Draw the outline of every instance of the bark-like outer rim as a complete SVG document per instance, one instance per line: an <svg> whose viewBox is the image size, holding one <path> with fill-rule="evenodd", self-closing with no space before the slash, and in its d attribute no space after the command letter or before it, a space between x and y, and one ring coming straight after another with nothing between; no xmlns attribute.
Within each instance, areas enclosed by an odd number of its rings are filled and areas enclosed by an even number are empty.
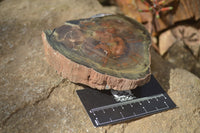
<svg viewBox="0 0 200 133"><path fill-rule="evenodd" d="M44 46L45 54L47 60L50 65L56 69L59 74L64 78L68 78L71 82L84 84L97 89L102 90L106 89L123 90L127 90L134 89L139 86L141 86L145 84L150 81L151 74L151 70L149 70L150 72L143 78L138 79L134 80L122 78L119 78L112 76L100 73L91 68L81 65L72 61L57 51L53 49L46 39L46 35L43 31L42 34L42 38ZM148 49L149 53L149 68L151 63L150 47L150 45ZM81 76L83 77L79 76L84 72L85 73Z"/></svg>

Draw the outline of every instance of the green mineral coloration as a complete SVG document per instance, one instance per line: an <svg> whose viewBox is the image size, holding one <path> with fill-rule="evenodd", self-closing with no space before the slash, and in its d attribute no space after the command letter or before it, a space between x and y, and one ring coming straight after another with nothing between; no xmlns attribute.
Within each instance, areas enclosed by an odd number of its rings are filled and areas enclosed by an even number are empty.
<svg viewBox="0 0 200 133"><path fill-rule="evenodd" d="M119 15L107 15L107 16L91 18L76 20L68 21L62 26L57 28L52 31L51 30L45 31L48 43L52 46L52 48L60 53L72 61L85 66L91 68L100 73L109 75L114 76L119 78L134 79L138 79L143 78L150 73L150 55L149 50L151 42L151 38L147 30L139 23L132 19Z"/></svg>

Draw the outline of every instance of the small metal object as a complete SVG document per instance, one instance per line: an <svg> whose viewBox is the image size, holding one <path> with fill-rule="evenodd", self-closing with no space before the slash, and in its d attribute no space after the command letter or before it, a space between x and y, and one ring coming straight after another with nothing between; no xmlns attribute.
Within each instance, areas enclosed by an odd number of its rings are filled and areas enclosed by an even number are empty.
<svg viewBox="0 0 200 133"><path fill-rule="evenodd" d="M132 100L135 98L136 98L130 90L123 91L111 90L112 95L113 95L115 100L118 102L122 102Z"/></svg>
<svg viewBox="0 0 200 133"><path fill-rule="evenodd" d="M167 94L161 87L154 77L152 75L151 77L151 81L143 86L141 87L137 87L136 89L127 91L122 91L106 90L102 90L102 91L89 88L88 87L82 90L77 90L77 93L89 116L92 122L95 127L121 122L126 120L135 119L149 115L161 112L167 110L175 108L176 106L174 103Z"/></svg>

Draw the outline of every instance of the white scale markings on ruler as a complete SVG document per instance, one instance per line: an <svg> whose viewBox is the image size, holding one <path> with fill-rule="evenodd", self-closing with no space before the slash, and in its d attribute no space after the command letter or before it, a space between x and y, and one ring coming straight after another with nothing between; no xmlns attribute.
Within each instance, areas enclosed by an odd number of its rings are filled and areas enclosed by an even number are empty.
<svg viewBox="0 0 200 133"><path fill-rule="evenodd" d="M115 111L114 107L116 107L121 106L123 110L125 108L121 105L128 105L128 104L132 107L133 107L132 103L137 103L137 102L142 106L141 100L142 101L148 100L147 101L150 105L151 102L149 100L155 98L157 102L159 100L156 98L163 97L164 97L165 100L168 98L163 95L165 94L157 94L159 95L155 95L153 96L147 97L136 99L133 100L120 103L117 103L109 105L99 107L91 109L90 112L91 113L95 116L96 116L95 113L97 111L103 111L103 113L105 113L105 109L109 109L110 108L114 111ZM165 101L163 102L166 106L167 107L159 108L155 107L155 110L149 111L146 110L145 107L142 107L145 112L146 113L135 114L135 112L133 112L133 115L125 117L122 113L121 111L120 113L122 117L120 119L116 119L112 120L110 117L110 121L104 122L99 122L97 116L95 120L96 125L100 125L101 123L101 125L106 124L112 122L119 121L119 120L132 118L133 116L136 117L144 115L144 114L156 112L161 110L168 109L169 107Z"/></svg>

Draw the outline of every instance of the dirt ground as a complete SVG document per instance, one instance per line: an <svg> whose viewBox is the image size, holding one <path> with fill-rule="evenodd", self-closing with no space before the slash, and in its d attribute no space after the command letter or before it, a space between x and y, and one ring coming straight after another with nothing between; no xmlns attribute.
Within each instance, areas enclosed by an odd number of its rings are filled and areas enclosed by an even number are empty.
<svg viewBox="0 0 200 133"><path fill-rule="evenodd" d="M74 133L84 132L95 133L128 133L132 132L137 133L143 132L161 133L173 132L176 133L187 133L189 132L200 133L200 79L196 76L186 70L175 67L168 62L162 59L153 49L151 50L152 58L152 72L159 82L176 104L178 108L133 121L102 127L94 128L81 103L75 92L78 89L83 89L82 86L76 85L58 75L55 70L50 67L47 63L44 55L44 51L41 36L42 31L48 29L52 29L62 24L67 20L89 17L95 14L102 13L116 13L116 7L102 7L97 0L27 0L4 0L0 2L0 133L34 133L38 132L45 133L51 132L55 133L59 132Z"/></svg>

